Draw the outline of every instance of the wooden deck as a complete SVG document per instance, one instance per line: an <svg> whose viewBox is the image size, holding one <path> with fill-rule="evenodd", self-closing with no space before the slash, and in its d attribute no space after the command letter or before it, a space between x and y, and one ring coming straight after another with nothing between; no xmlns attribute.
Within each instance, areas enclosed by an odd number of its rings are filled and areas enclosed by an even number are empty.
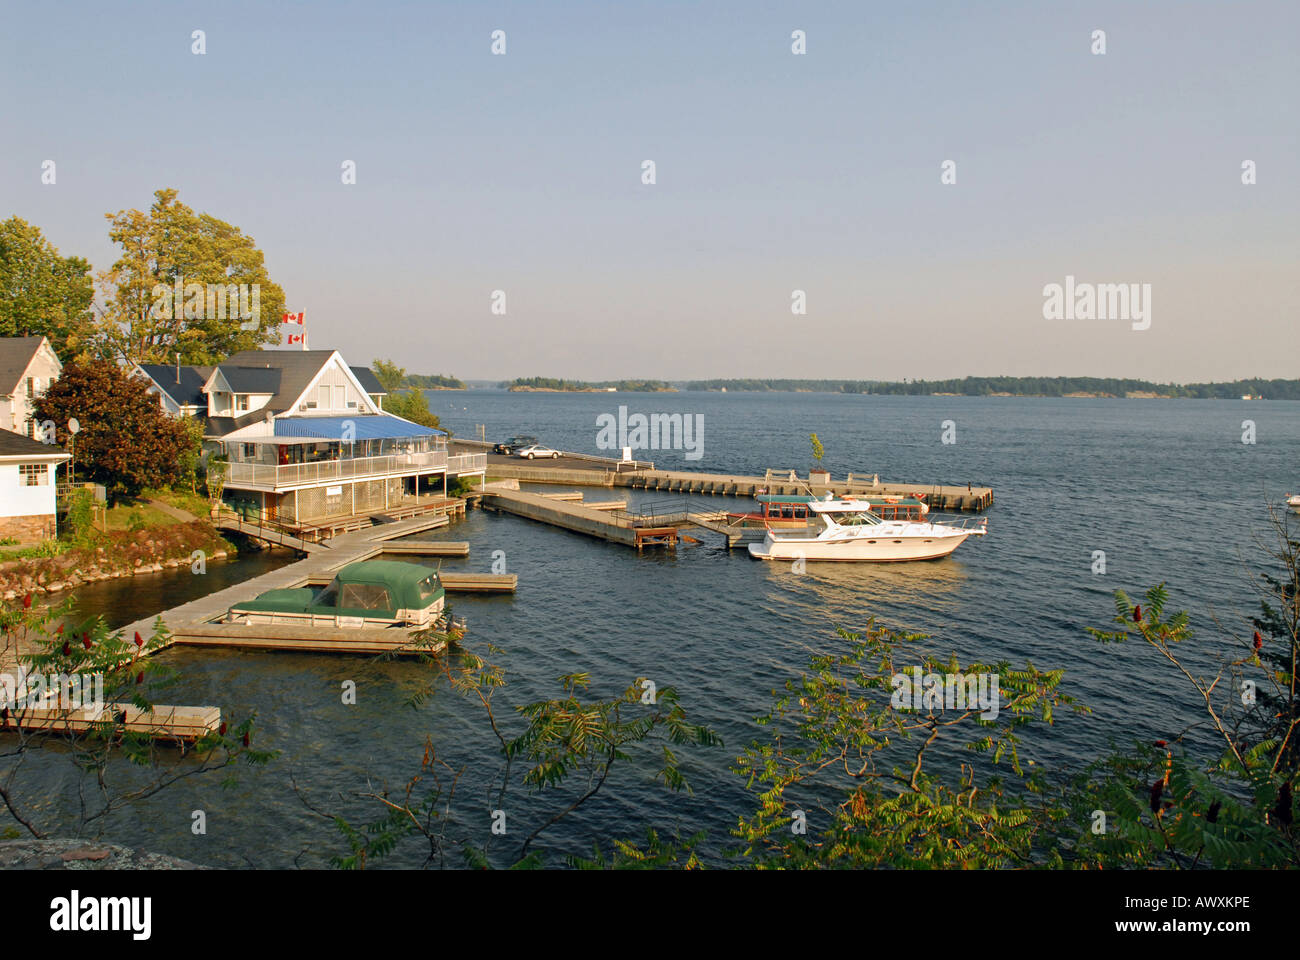
<svg viewBox="0 0 1300 960"><path fill-rule="evenodd" d="M156 705L150 710L143 710L131 703L107 703L96 713L87 708L69 710L61 708L25 708L8 713L0 722L0 729L13 730L65 732L86 732L109 719L126 731L147 734L156 738L192 741L219 730L221 719L220 708L213 706L182 706Z"/></svg>
<svg viewBox="0 0 1300 960"><path fill-rule="evenodd" d="M498 477L536 483L588 486L621 487L688 494L751 497L764 493L774 495L849 495L925 497L932 508L937 510L980 512L992 506L994 498L991 487L969 485L875 482L873 477L850 473L844 480L810 483L807 477L790 480L788 471L770 471L763 476L646 469L632 471L618 470L610 460L606 466L594 462L581 468L535 465L524 462L492 463L489 472Z"/></svg>

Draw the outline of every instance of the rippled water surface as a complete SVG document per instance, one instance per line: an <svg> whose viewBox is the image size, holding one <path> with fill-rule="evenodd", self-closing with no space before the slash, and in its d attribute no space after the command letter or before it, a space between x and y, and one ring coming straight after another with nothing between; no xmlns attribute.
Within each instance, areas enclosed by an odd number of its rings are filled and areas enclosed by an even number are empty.
<svg viewBox="0 0 1300 960"><path fill-rule="evenodd" d="M629 550L512 517L473 512L465 522L427 536L471 542L469 559L443 561L444 569L487 571L498 549L521 584L515 597L454 597L475 642L501 646L511 683L500 696L503 707L552 693L559 674L587 671L597 692L615 693L640 675L677 687L690 713L722 734L726 748L684 752L694 796L670 795L641 768L626 768L578 815L549 836L553 850L585 852L595 840L641 835L645 824L689 834L705 828L716 850L745 804L741 783L727 767L770 701L770 691L803 667L810 651L836 649L835 627L861 628L870 617L931 634L935 650L969 660L1009 660L1067 669L1066 688L1095 711L1088 717L1066 717L1027 744L1026 754L1051 769L1087 761L1115 739L1169 735L1195 715L1193 702L1137 647L1101 647L1082 631L1113 616L1112 591L1169 582L1175 605L1192 608L1200 629L1215 630L1211 615L1233 625L1252 610L1243 564L1254 561L1267 503L1300 486L1300 404L1279 402L1156 401L863 397L811 394L520 394L430 391L431 408L460 435L530 433L558 448L596 453L596 417L626 404L631 412L677 412L704 417L704 457L686 462L678 451L645 452L662 467L760 473L767 466L809 468L808 433L820 435L832 474L878 472L883 479L992 485L996 498L986 539L969 541L946 561L898 565L809 565L806 576L723 549L710 534L672 554ZM463 775L461 813L472 829L486 835L495 744L472 706L440 688L419 712L401 705L421 684L419 667L354 657L178 650L163 655L186 676L175 702L219 704L228 715L259 714L258 742L282 752L266 769L240 771L237 785L223 789L215 779L185 783L116 817L105 832L119 839L218 865L317 866L345 848L317 810L357 817L378 812L354 795L386 785L395 788L418 770L426 735ZM93 585L81 599L121 623L187 598L195 579L183 570L144 580ZM518 793L510 803L511 831L539 823L547 802ZM279 560L266 555L227 566L225 577ZM190 812L208 810L209 834L191 836ZM343 706L338 692L346 679L358 682L358 705ZM1246 419L1255 421L1258 443L1240 442ZM1106 575L1091 572L1096 549L1106 551ZM957 443L939 442L945 420L955 423ZM68 783L61 766L47 763L45 777ZM410 850L392 864L415 865L420 859ZM626 495L588 488L592 500Z"/></svg>

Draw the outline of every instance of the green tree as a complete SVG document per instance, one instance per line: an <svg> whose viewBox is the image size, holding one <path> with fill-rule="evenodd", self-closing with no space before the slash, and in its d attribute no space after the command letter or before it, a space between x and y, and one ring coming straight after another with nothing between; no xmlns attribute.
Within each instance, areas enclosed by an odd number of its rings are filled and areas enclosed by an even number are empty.
<svg viewBox="0 0 1300 960"><path fill-rule="evenodd" d="M62 257L38 228L17 217L0 222L0 337L45 336L64 363L88 349L94 326L91 306L94 294L90 263L79 257Z"/></svg>
<svg viewBox="0 0 1300 960"><path fill-rule="evenodd" d="M384 411L418 424L435 429L441 429L439 418L430 411L423 389L414 387L405 390L401 389L407 382L407 371L391 360L375 359L372 363L372 370L388 394L384 402Z"/></svg>
<svg viewBox="0 0 1300 960"><path fill-rule="evenodd" d="M236 763L265 764L276 754L251 746L254 717L229 723L197 740L186 753L160 742L144 730L127 728L122 723L126 710L152 711L156 699L182 679L175 668L151 656L171 643L160 619L149 637L107 630L102 617L83 619L77 613L73 597L51 607L34 604L30 596L0 603L0 659L17 662L32 675L68 677L69 688L83 691L83 701L100 691L104 702L103 719L84 730L64 730L26 722L36 710L54 710L55 721L73 713L73 704L57 701L43 707L26 696L39 692L33 685L0 708L17 729L6 732L5 750L0 754L0 809L27 835L38 838L54 836L98 836L110 822L113 814L178 782L225 769L228 783ZM73 774L57 779L69 802L55 802L48 777L31 775L41 767L32 761L37 755L67 759Z"/></svg>
<svg viewBox="0 0 1300 960"><path fill-rule="evenodd" d="M512 791L563 795L567 801L549 816L542 815L513 842L498 854L492 847L494 837L475 838L461 809L466 805L456 792L465 767L457 758L455 744L426 743L419 772L397 789L358 795L379 803L385 811L381 819L358 828L339 816L330 817L351 848L348 855L335 858L335 866L360 869L391 853L402 842L416 842L430 866L446 867L448 856L457 854L470 867L486 868L495 864L527 868L543 866L545 853L535 846L546 830L579 810L608 784L617 771L631 766L638 754L655 767L655 777L672 791L690 791L676 752L686 747L721 745L721 740L710 728L690 722L674 688L662 687L649 696L647 682L639 679L618 695L588 698L589 676L580 672L559 678L560 692L556 697L517 706L512 713L520 724L512 734L508 720L497 712L496 695L507 686L504 667L458 645L441 655L432 654L436 644L458 642L459 634L425 630L414 640L421 661L431 670L431 677L411 698L410 705L418 707L434 693L436 678L478 706L500 749L499 777L492 787L492 806L503 810ZM502 653L499 649L488 647L489 656Z"/></svg>
<svg viewBox="0 0 1300 960"><path fill-rule="evenodd" d="M411 389L389 394L385 401L384 408L386 412L424 426L441 430L439 417L430 411L427 398L422 389L412 388Z"/></svg>
<svg viewBox="0 0 1300 960"><path fill-rule="evenodd" d="M184 427L186 439L185 446L179 459L180 474L189 484L191 493L197 495L197 484L203 457L204 422L196 417L186 417L177 421Z"/></svg>
<svg viewBox="0 0 1300 960"><path fill-rule="evenodd" d="M390 395L406 385L406 370L390 360L376 359L372 362L372 371L381 384Z"/></svg>
<svg viewBox="0 0 1300 960"><path fill-rule="evenodd" d="M208 214L198 214L177 200L177 190L163 189L155 192L155 201L147 214L134 209L106 215L110 221L110 238L123 249L120 258L98 277L107 306L98 328L105 354L131 362L173 362L177 353L186 364L216 364L234 352L279 343L285 298L281 287L270 280L261 250L239 228ZM183 294L179 304L173 295L177 281L181 283ZM238 295L242 284L248 296ZM241 316L246 305L251 316Z"/></svg>
<svg viewBox="0 0 1300 960"><path fill-rule="evenodd" d="M162 488L183 479L183 461L190 443L186 425L165 415L143 380L130 377L114 364L103 359L67 365L36 404L37 418L55 422L56 442L67 443L69 436L68 421L75 418L81 427L75 438L78 473L106 486L112 500L133 496L146 487Z"/></svg>

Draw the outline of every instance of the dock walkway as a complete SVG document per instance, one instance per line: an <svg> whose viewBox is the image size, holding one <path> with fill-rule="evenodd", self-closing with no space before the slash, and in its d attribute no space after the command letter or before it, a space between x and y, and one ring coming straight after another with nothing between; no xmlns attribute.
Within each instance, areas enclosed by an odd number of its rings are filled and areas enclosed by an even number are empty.
<svg viewBox="0 0 1300 960"><path fill-rule="evenodd" d="M194 633L196 639L207 635L206 629L234 604L271 589L296 587L312 580L331 579L338 569L352 562L376 556L383 552L385 542L426 530L446 526L451 522L447 515L435 516L419 516L343 534L330 540L328 548L316 550L297 562L127 625L123 629L128 637L138 630L144 637L152 634L154 622L160 615L172 636L172 642L183 642L193 628L202 627L204 633Z"/></svg>
<svg viewBox="0 0 1300 960"><path fill-rule="evenodd" d="M619 470L614 460L603 466L597 463L568 463L563 466L533 464L502 457L493 457L489 472L495 477L535 483L587 486L621 487L677 493L752 497L759 494L780 495L846 495L924 497L934 510L982 512L993 505L993 489L984 486L966 485L878 482L851 474L845 479L811 483L805 478L789 479L789 472L770 471L764 476L755 476L652 469Z"/></svg>

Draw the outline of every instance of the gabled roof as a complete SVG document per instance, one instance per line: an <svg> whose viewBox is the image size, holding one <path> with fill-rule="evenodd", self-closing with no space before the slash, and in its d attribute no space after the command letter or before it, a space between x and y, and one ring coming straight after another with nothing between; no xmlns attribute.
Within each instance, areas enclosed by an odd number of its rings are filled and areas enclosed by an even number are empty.
<svg viewBox="0 0 1300 960"><path fill-rule="evenodd" d="M368 394L373 395L387 395L387 391L370 368L352 366L350 370Z"/></svg>
<svg viewBox="0 0 1300 960"><path fill-rule="evenodd" d="M265 387L273 385L273 389L244 390L240 388L237 392L272 393L271 398L263 409L256 412L264 417L267 411L279 413L290 408L298 399L334 354L334 350L248 350L233 354L216 368L234 389L236 383Z"/></svg>
<svg viewBox="0 0 1300 960"><path fill-rule="evenodd" d="M16 394L19 382L45 338L41 336L0 338L0 396Z"/></svg>
<svg viewBox="0 0 1300 960"><path fill-rule="evenodd" d="M206 408L207 400L202 388L213 368L205 366L181 366L179 384L177 380L177 369L174 365L156 364L139 364L140 368L153 382L158 389L163 392L178 406L194 406Z"/></svg>
<svg viewBox="0 0 1300 960"><path fill-rule="evenodd" d="M7 430L0 429L0 458L25 458L32 459L56 457L62 459L66 459L70 456L64 452L62 448L56 445L43 443Z"/></svg>

